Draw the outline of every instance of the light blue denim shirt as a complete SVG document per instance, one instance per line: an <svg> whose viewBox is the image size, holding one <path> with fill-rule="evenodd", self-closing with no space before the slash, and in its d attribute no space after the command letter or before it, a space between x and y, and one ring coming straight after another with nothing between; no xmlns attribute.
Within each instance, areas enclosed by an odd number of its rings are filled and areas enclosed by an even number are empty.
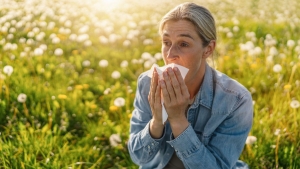
<svg viewBox="0 0 300 169"><path fill-rule="evenodd" d="M203 82L199 91L196 96L194 103L188 108L187 118L190 124L186 130L174 139L172 135L172 131L169 122L166 123L163 136L159 139L153 139L149 132L149 121L153 118L148 100L148 95L150 88L151 79L147 76L148 72L142 73L138 79L138 85L136 93L136 97L134 103L134 109L130 123L130 138L128 144L130 155L133 161L143 169L160 169L166 166L175 150L178 157L187 169L219 169L217 168L228 169L237 168L237 161L244 147L245 141L252 126L253 112L252 97L248 90L238 82L230 78L224 74L217 71L206 64L206 70Z"/></svg>

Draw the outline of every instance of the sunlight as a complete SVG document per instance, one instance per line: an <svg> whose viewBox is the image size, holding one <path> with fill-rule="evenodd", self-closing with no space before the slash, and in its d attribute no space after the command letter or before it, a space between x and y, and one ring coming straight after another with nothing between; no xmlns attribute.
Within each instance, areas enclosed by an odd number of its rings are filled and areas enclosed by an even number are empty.
<svg viewBox="0 0 300 169"><path fill-rule="evenodd" d="M111 12L112 11L116 8L118 8L123 2L123 0L99 0L98 3L94 4L95 6L98 10L107 11Z"/></svg>

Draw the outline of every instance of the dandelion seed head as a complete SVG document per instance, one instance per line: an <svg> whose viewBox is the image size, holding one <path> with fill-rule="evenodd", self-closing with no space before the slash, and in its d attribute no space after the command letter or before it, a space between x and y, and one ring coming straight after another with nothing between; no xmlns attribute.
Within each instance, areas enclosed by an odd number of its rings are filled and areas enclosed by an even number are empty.
<svg viewBox="0 0 300 169"><path fill-rule="evenodd" d="M143 42L144 45L152 45L153 44L153 40L151 39L145 39Z"/></svg>
<svg viewBox="0 0 300 169"><path fill-rule="evenodd" d="M121 62L120 67L124 68L128 67L128 62L129 61L125 60Z"/></svg>
<svg viewBox="0 0 300 169"><path fill-rule="evenodd" d="M130 40L126 40L123 42L123 46L126 47L130 46L131 44Z"/></svg>
<svg viewBox="0 0 300 169"><path fill-rule="evenodd" d="M39 56L43 55L44 52L43 49L39 48L37 48L34 50L34 54L35 56Z"/></svg>
<svg viewBox="0 0 300 169"><path fill-rule="evenodd" d="M60 39L58 37L54 37L52 40L53 45L54 44L56 44L60 43Z"/></svg>
<svg viewBox="0 0 300 169"><path fill-rule="evenodd" d="M227 35L226 33L227 38L232 38L233 37L233 33L231 32L227 32Z"/></svg>
<svg viewBox="0 0 300 169"><path fill-rule="evenodd" d="M63 50L61 48L57 48L56 50L55 48L54 55L59 56L63 55Z"/></svg>
<svg viewBox="0 0 300 169"><path fill-rule="evenodd" d="M110 88L106 88L108 89L105 89L103 93L105 94L103 95L106 95L110 93L111 89Z"/></svg>
<svg viewBox="0 0 300 169"><path fill-rule="evenodd" d="M162 54L160 53L156 53L154 56L155 59L157 60L161 60L162 58Z"/></svg>
<svg viewBox="0 0 300 169"><path fill-rule="evenodd" d="M273 56L277 55L278 53L278 49L277 51L276 47L272 46L269 51L269 54Z"/></svg>
<svg viewBox="0 0 300 169"><path fill-rule="evenodd" d="M99 66L102 67L107 67L109 63L108 62L107 60L100 60L99 62Z"/></svg>
<svg viewBox="0 0 300 169"><path fill-rule="evenodd" d="M113 148L114 147L118 146L121 142L122 141L120 135L118 134L112 134L109 138L110 144Z"/></svg>
<svg viewBox="0 0 300 169"><path fill-rule="evenodd" d="M11 74L12 74L14 69L13 68L13 67L9 65L5 65L7 66L4 66L3 71L6 75L11 76Z"/></svg>
<svg viewBox="0 0 300 169"><path fill-rule="evenodd" d="M254 144L257 140L258 139L254 136L248 136L246 140L246 144L250 145Z"/></svg>
<svg viewBox="0 0 300 169"><path fill-rule="evenodd" d="M280 134L281 130L280 129L276 129L274 133L275 136L276 134L276 136Z"/></svg>
<svg viewBox="0 0 300 169"><path fill-rule="evenodd" d="M121 97L119 97L114 100L114 105L117 107L123 107L125 104L125 99Z"/></svg>
<svg viewBox="0 0 300 169"><path fill-rule="evenodd" d="M108 44L109 40L104 36L100 36L99 39L100 43L104 44Z"/></svg>
<svg viewBox="0 0 300 169"><path fill-rule="evenodd" d="M147 52L143 52L145 53L142 53L141 58L145 60L151 59L152 57L153 56L149 53Z"/></svg>
<svg viewBox="0 0 300 169"><path fill-rule="evenodd" d="M82 66L85 67L89 67L91 63L89 60L86 60L82 62Z"/></svg>
<svg viewBox="0 0 300 169"><path fill-rule="evenodd" d="M297 100L292 100L290 103L290 107L294 109L296 109L300 107L300 102Z"/></svg>
<svg viewBox="0 0 300 169"><path fill-rule="evenodd" d="M238 32L240 30L238 26L234 26L233 29L234 32Z"/></svg>
<svg viewBox="0 0 300 169"><path fill-rule="evenodd" d="M14 37L14 35L12 34L8 34L7 37L8 40L12 40Z"/></svg>
<svg viewBox="0 0 300 169"><path fill-rule="evenodd" d="M287 42L287 46L291 48L295 46L295 44L296 44L294 40L288 40Z"/></svg>
<svg viewBox="0 0 300 169"><path fill-rule="evenodd" d="M114 79L118 79L122 76L121 75L119 71L113 71L111 75L112 78Z"/></svg>
<svg viewBox="0 0 300 169"><path fill-rule="evenodd" d="M278 73L282 71L282 66L279 64L277 64L273 66L273 71L276 73Z"/></svg>
<svg viewBox="0 0 300 169"><path fill-rule="evenodd" d="M27 95L23 93L19 94L17 98L18 102L22 103L26 103L25 102L27 98Z"/></svg>

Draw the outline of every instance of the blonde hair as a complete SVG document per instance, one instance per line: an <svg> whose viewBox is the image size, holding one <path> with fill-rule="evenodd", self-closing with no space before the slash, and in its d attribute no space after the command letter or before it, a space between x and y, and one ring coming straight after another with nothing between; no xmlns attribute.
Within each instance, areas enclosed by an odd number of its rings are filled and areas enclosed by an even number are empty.
<svg viewBox="0 0 300 169"><path fill-rule="evenodd" d="M162 30L164 26L167 21L172 21L185 20L189 21L194 25L199 36L203 42L203 46L207 46L210 42L212 40L216 40L217 35L216 34L216 28L214 19L209 10L204 7L197 5L196 4L187 2L187 3L180 4L170 11L164 16L160 22L159 29L159 34L162 35Z"/></svg>

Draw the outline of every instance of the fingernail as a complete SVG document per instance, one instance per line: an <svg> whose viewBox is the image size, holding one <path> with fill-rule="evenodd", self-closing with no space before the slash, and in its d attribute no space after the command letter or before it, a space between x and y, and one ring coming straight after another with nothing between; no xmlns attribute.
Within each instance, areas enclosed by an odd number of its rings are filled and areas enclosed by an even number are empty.
<svg viewBox="0 0 300 169"><path fill-rule="evenodd" d="M176 66L174 69L177 73L178 69Z"/></svg>

